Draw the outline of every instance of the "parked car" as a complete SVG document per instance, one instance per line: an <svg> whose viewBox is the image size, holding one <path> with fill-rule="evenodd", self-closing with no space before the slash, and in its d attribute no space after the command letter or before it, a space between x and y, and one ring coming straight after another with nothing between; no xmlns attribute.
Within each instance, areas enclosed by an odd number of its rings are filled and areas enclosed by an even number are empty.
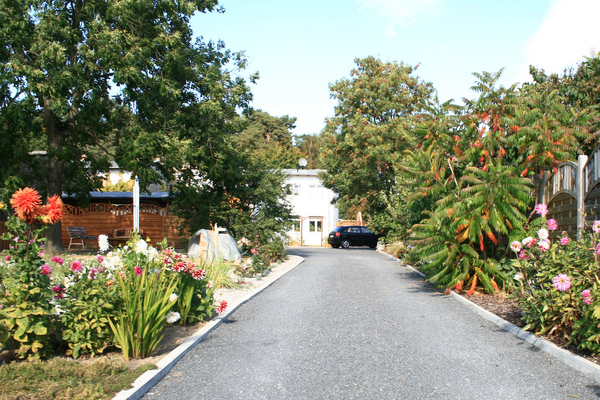
<svg viewBox="0 0 600 400"><path fill-rule="evenodd" d="M366 227L360 226L341 226L335 228L328 236L328 243L334 248L347 248L351 246L368 246L371 248L376 248L378 241L378 236L370 231Z"/></svg>

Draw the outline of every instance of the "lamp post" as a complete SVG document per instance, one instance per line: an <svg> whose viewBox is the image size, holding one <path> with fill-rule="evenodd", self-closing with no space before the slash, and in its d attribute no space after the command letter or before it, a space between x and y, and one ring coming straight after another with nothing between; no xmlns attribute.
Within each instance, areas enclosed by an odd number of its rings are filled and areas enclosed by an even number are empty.
<svg viewBox="0 0 600 400"><path fill-rule="evenodd" d="M133 227L134 231L139 232L139 224L140 204L139 181L136 174L135 178L133 190Z"/></svg>

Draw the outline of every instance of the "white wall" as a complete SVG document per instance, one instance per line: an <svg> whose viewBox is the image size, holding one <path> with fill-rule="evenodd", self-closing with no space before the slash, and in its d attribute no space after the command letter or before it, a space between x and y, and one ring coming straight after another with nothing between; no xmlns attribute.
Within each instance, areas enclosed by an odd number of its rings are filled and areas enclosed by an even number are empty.
<svg viewBox="0 0 600 400"><path fill-rule="evenodd" d="M282 171L287 175L286 184L291 186L292 194L287 197L292 206L292 213L300 217L296 229L288 232L288 236L295 242L299 244L314 246L319 246L326 243L328 233L334 229L338 218L338 208L331 204L335 194L329 189L324 188L317 175L320 170L301 170L289 169Z"/></svg>

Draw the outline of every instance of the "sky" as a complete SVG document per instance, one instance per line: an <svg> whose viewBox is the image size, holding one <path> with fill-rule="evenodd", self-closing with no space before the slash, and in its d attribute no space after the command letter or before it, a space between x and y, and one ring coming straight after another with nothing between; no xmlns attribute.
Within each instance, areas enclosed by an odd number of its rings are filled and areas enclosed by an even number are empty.
<svg viewBox="0 0 600 400"><path fill-rule="evenodd" d="M504 86L530 81L529 64L543 69L548 73L561 73L567 68L575 67L587 57L596 55L600 50L600 24L596 21L600 11L600 1L596 0L243 0L219 0L226 12L196 14L191 21L194 34L206 41L223 41L227 49L244 52L249 61L247 69L238 73L245 78L258 71L260 78L252 88L254 98L251 106L275 116L287 115L297 118L294 134L319 134L324 127L326 118L333 116L336 100L330 98L329 85L341 79L348 78L357 58L373 56L382 60L419 66L415 74L435 87L440 101L454 99L456 104L462 104L462 98L475 98L477 94L470 89L476 80L472 73L503 71L500 83Z"/></svg>

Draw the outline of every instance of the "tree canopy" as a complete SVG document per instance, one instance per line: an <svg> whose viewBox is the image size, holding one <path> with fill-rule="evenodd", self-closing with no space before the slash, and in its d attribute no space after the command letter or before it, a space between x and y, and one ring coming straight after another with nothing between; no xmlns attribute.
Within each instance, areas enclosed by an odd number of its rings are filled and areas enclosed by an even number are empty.
<svg viewBox="0 0 600 400"><path fill-rule="evenodd" d="M424 104L432 99L434 92L432 85L423 81L413 74L416 68L402 63L390 62L385 63L373 57L355 60L356 68L352 70L348 79L342 79L330 85L331 97L338 101L334 116L328 120L322 135L322 148L321 164L326 170L322 177L324 185L334 191L338 196L338 205L342 214L353 219L359 210L368 218L377 219L377 214L386 213L387 204L386 198L391 195L396 181L396 160L403 152L414 144L410 132L414 124L414 119ZM389 227L382 224L377 231L385 230Z"/></svg>
<svg viewBox="0 0 600 400"><path fill-rule="evenodd" d="M46 150L47 156L32 160L41 164L44 177L36 182L48 196L66 191L83 195L102 183L96 172L107 170L109 160L114 160L140 177L142 185L157 181L192 176L218 189L230 171L231 135L240 130L241 122L238 110L247 110L251 95L247 80L231 73L228 69L239 70L246 66L244 55L226 50L223 43L206 43L193 39L189 19L196 12L219 11L216 0L172 1L51 1L4 1L0 2L0 94L1 138L13 144L7 158L1 164L4 183L9 189L24 182L12 177L30 150ZM49 250L60 247L60 224L47 231Z"/></svg>

